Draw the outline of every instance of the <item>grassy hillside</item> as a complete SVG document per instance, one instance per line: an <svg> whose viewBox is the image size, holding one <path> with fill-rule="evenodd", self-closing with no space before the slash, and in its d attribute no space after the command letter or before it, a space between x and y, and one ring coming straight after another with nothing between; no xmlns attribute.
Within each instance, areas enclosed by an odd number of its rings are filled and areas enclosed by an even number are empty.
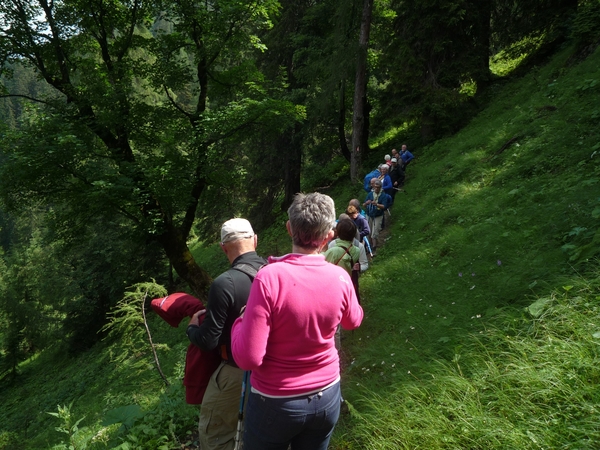
<svg viewBox="0 0 600 450"><path fill-rule="evenodd" d="M338 448L366 449L440 448L597 448L600 437L598 425L600 366L598 356L600 340L600 283L597 260L600 247L600 50L576 66L567 66L570 52L566 49L546 66L532 69L524 78L496 86L490 105L457 135L415 151L419 159L409 167L406 194L397 196L387 242L361 283L367 316L363 327L345 338L352 356L344 381L352 413L338 432Z"/></svg>
<svg viewBox="0 0 600 450"><path fill-rule="evenodd" d="M406 191L397 196L387 232L388 239L361 280L366 317L361 329L343 335L344 358L343 390L348 406L332 442L333 449L417 449L596 448L599 441L600 371L600 277L597 261L600 244L600 49L577 65L569 65L569 48L542 67L533 68L524 78L504 81L492 87L489 106L458 134L422 149L409 144L418 159L408 168ZM47 354L24 364L19 379L3 381L0 392L0 449L39 449L70 442L77 448L192 448L197 411L184 403L180 381L187 340L183 329L174 329L152 316L150 322L164 372L172 384L166 388L155 368L138 323L119 339L113 339L74 361ZM282 222L259 237L259 249L263 255L290 251ZM216 276L227 264L216 247L197 247L196 254ZM341 181L332 192L340 213L351 196L365 197L365 192ZM382 156L401 143L385 141L379 148Z"/></svg>

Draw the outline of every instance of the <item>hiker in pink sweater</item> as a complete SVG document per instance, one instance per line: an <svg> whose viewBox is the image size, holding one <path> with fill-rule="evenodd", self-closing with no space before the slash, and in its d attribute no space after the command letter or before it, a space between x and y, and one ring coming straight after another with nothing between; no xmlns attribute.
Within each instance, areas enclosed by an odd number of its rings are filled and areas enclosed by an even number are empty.
<svg viewBox="0 0 600 450"><path fill-rule="evenodd" d="M251 386L245 418L244 450L286 450L291 443L291 450L326 450L340 411L340 362L334 339L339 324L347 330L359 327L364 313L358 303L350 277L341 267L328 263L320 253L333 235L332 227L335 223L335 212L333 200L324 194L314 193L306 195L298 193L288 211L287 229L292 238L292 253L279 258L270 258L270 263L258 272L252 287L245 312L234 324L232 330L232 352L240 368L251 371Z"/></svg>

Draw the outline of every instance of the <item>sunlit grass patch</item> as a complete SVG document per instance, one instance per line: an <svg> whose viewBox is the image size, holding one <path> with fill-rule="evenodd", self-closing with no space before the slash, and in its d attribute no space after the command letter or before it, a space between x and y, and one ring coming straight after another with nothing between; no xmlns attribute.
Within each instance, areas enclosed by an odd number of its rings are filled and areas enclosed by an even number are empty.
<svg viewBox="0 0 600 450"><path fill-rule="evenodd" d="M374 149L385 145L389 145L393 146L400 147L402 143L397 141L399 137L412 127L415 125L411 122L405 122L398 126L391 128L377 136L373 138L370 142L370 147ZM383 150L387 153L391 150L392 146L390 149Z"/></svg>
<svg viewBox="0 0 600 450"><path fill-rule="evenodd" d="M527 37L522 40L515 43L508 48L499 52L490 58L490 71L497 76L506 76L513 72L528 55L535 52L544 42L544 35L536 38ZM521 51L518 49L527 49L527 51Z"/></svg>
<svg viewBox="0 0 600 450"><path fill-rule="evenodd" d="M555 291L544 303L539 299L522 316L509 311L498 315L491 321L477 323L474 333L455 348L452 360L441 360L423 367L402 368L403 381L390 386L383 394L361 383L351 401L351 415L345 419L354 432L344 437L361 449L433 448L592 448L600 437L600 431L592 417L600 412L600 393L596 388L600 375L598 356L600 308L597 303L600 281L596 279L591 282L582 282L577 288L569 287Z"/></svg>

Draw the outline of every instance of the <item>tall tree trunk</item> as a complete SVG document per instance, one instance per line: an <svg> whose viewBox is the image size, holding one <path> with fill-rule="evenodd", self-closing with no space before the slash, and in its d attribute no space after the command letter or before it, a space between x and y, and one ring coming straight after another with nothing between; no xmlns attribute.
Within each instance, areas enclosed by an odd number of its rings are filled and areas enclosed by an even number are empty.
<svg viewBox="0 0 600 450"><path fill-rule="evenodd" d="M364 0L358 49L353 111L352 153L351 154L351 181L356 182L359 178L359 173L362 154L367 151L368 141L367 143L366 123L365 119L367 90L367 54L370 32L371 21L373 4L373 0Z"/></svg>
<svg viewBox="0 0 600 450"><path fill-rule="evenodd" d="M342 154L347 161L351 163L351 153L346 139L345 130L345 125L346 107L345 103L346 87L346 80L342 78L340 88L340 94L338 122L338 136L340 147Z"/></svg>
<svg viewBox="0 0 600 450"><path fill-rule="evenodd" d="M301 185L300 180L302 160L302 139L301 134L302 126L300 123L296 123L294 130L287 133L282 136L282 140L287 141L281 148L284 156L284 172L285 176L284 183L284 199L282 205L282 210L286 211L293 201L294 196L301 190Z"/></svg>
<svg viewBox="0 0 600 450"><path fill-rule="evenodd" d="M178 275L187 282L197 297L203 300L207 298L208 289L212 280L208 273L199 266L195 261L187 245L186 239L188 235L184 235L178 228L168 224L166 231L157 238L161 244L168 258Z"/></svg>
<svg viewBox="0 0 600 450"><path fill-rule="evenodd" d="M490 80L489 60L490 56L491 19L492 9L492 0L478 0L471 6L476 8L477 12L477 32L476 49L478 57L478 69L475 74L476 78L475 81L478 87L484 87Z"/></svg>

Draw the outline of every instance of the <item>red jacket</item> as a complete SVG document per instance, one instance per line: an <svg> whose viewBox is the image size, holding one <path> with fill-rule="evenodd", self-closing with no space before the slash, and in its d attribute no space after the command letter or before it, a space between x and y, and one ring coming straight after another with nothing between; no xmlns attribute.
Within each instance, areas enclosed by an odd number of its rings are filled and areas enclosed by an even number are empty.
<svg viewBox="0 0 600 450"><path fill-rule="evenodd" d="M189 404L201 404L207 386L210 378L219 365L221 361L219 354L215 352L206 352L194 345L190 343L186 355L186 362L183 383L186 388L186 402ZM205 308L200 300L186 293L174 293L162 298L153 299L151 305L154 311L170 325L177 328L184 317L191 317L198 311ZM203 320L204 316L200 316L200 322Z"/></svg>

